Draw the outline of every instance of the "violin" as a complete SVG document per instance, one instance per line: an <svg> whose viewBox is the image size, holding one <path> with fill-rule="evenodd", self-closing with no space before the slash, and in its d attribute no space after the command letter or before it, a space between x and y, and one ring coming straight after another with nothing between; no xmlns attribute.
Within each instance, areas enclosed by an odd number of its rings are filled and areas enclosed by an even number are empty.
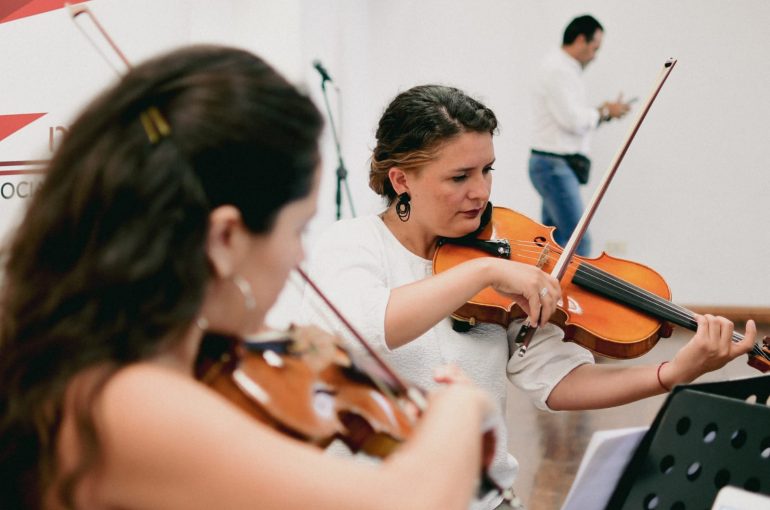
<svg viewBox="0 0 770 510"><path fill-rule="evenodd" d="M671 293L664 279L652 269L639 263L615 258L605 253L594 259L583 258L574 253L633 139L651 106L676 63L676 59L668 59L664 64L657 82L632 127L624 143L615 156L565 247L559 246L553 238L554 227L546 227L516 212L488 204L477 231L458 239L441 239L433 260L434 274L448 269L468 259L481 256L497 256L535 265L554 276L561 283L562 299L557 305L557 312L548 320L564 329L565 340L571 340L601 355L617 358L631 358L640 356L650 350L660 338L671 336L673 323L694 331L697 327L696 314L671 302ZM514 302L491 289L484 289L453 314L456 321L469 327L478 322L491 322L507 327L511 321L526 315ZM763 372L770 370L770 339L766 337L749 352L749 365ZM526 319L514 341L521 344L518 355L523 356L536 328ZM743 334L733 333L732 341L737 342L743 340Z"/></svg>
<svg viewBox="0 0 770 510"><path fill-rule="evenodd" d="M560 279L562 297L550 321L564 330L565 338L604 356L623 359L635 358L649 352L659 339L671 336L673 324L694 331L698 328L694 312L671 302L671 291L661 275L648 266L602 253L599 257L590 259L575 255L570 259L564 277ZM553 239L554 227L544 226L517 212L503 207L489 207L485 214L487 222L473 237L457 239L442 239L434 255L433 272L439 273L473 258L495 256L540 267L543 271L551 272L563 250ZM494 323L506 327L513 321L526 316L525 312L509 298L487 287L452 314L453 319L472 326L479 322ZM749 365L763 372L770 370L770 338L765 337L761 345L756 345L749 355ZM733 341L740 342L743 335L734 331Z"/></svg>
<svg viewBox="0 0 770 510"><path fill-rule="evenodd" d="M299 274L362 344L376 363L367 362L365 358L354 361L349 352L341 346L341 339L314 326L294 327L285 333L268 333L255 338L242 340L210 334L204 339L196 361L195 376L256 419L290 436L323 448L336 439L341 440L354 453L361 452L383 459L410 437L426 404L423 391L407 384L385 363L339 312L302 269L296 268ZM481 480L479 495L495 490L509 502L511 494L491 479L487 471L493 460L496 440L493 429L482 434Z"/></svg>
<svg viewBox="0 0 770 510"><path fill-rule="evenodd" d="M196 363L194 376L259 421L292 437L325 448L335 439L343 441L350 450L382 458L389 454L401 443L410 437L416 418L398 397L391 383L387 383L388 399L382 396L383 373L373 376L372 366L365 370L354 363L348 352L339 343L339 339L317 327L309 326L300 328L294 327L285 332L271 332L242 340L210 334L204 338Z"/></svg>

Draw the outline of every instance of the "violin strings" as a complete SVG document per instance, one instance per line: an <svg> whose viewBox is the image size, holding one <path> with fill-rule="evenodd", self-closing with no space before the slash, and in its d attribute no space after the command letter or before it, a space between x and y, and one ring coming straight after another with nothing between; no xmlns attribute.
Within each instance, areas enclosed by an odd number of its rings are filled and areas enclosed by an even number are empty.
<svg viewBox="0 0 770 510"><path fill-rule="evenodd" d="M313 307L316 317L320 317L328 331L335 332L346 344L347 353L356 365L356 359L361 360L361 356L369 355L366 351L361 349L361 343L350 337L356 334L346 323L347 328L337 328L332 321L332 316L326 313L327 309L333 315L337 314L318 292L309 293L305 291L312 285L302 274L302 268L298 266L290 272L289 280L296 288L303 300L303 304L307 302ZM365 373L381 393L398 405L405 411L404 404L395 394L393 389L378 375L369 370ZM374 362L378 363L386 370L391 370L382 359L378 359L377 355L370 355ZM396 382L408 389L398 377L394 374ZM305 299L308 295L313 295L313 298ZM362 361L358 361L358 365L363 366ZM417 401L414 405L421 406ZM338 319L344 320L340 315Z"/></svg>
<svg viewBox="0 0 770 510"><path fill-rule="evenodd" d="M671 303L645 290L630 284L585 262L577 264L573 259L567 269L567 274L573 277L578 271L582 271L588 275L594 276L594 280L599 282L605 286L611 286L624 291L627 293L637 290L644 292L646 294L633 296L644 301L651 303L658 306L663 306L668 312L676 314L679 318L689 320L694 317L690 314L685 312L684 309L677 308ZM519 241L514 243L529 248L533 248L528 250L529 255L522 255L522 251L516 252L517 257L523 259L539 260L542 253L543 247L532 242L523 242ZM549 247L554 254L558 254L560 250L549 245ZM549 254L548 260L553 261L554 255Z"/></svg>
<svg viewBox="0 0 770 510"><path fill-rule="evenodd" d="M355 361L358 352L352 349L354 342L348 337L349 333L341 330L335 327L330 316L324 312L324 307L321 306L321 298L310 293L305 292L305 284L298 272L293 270L289 275L289 281L295 288L302 297L303 306L309 304L315 312L314 315L322 324L326 330L334 333L345 342L348 353ZM380 380L379 377L373 374L368 374L371 380L380 391L394 401L396 401L395 397L385 383ZM310 295L314 295L309 299L305 298Z"/></svg>
<svg viewBox="0 0 770 510"><path fill-rule="evenodd" d="M614 288L651 305L668 312L674 316L681 319L694 321L694 314L688 310L678 306L663 298L644 289L619 278L586 262L577 262L573 259L568 266L568 273L573 277L580 271L584 272L588 276L592 276L595 281L606 287L614 287ZM553 248L551 244L549 246L554 254L560 253L560 247ZM553 261L554 255L549 254L548 261ZM523 256L524 259L532 259L534 256ZM523 244L536 245L532 243L519 242L518 244ZM532 249L529 253L533 253Z"/></svg>
<svg viewBox="0 0 770 510"><path fill-rule="evenodd" d="M586 275L590 275L594 281L605 287L613 287L646 305L651 309L647 312L666 318L664 312L668 313L670 318L683 320L686 324L680 324L694 331L697 327L694 313L640 287L625 281L586 262L581 262L574 272L583 271ZM760 346L755 343L752 349L752 353L765 359L770 359L768 355ZM744 339L744 335L733 331L732 340L738 342Z"/></svg>
<svg viewBox="0 0 770 510"><path fill-rule="evenodd" d="M593 278L601 284L606 286L608 282L617 289L621 289L629 295L649 305L652 312L664 317L663 312L668 312L672 318L676 318L685 319L689 328L693 330L697 329L697 323L694 313L652 293L647 290L629 283L591 265L582 263L578 271L585 269L581 266L585 265L586 273L591 274ZM766 359L770 359L763 349L755 343L752 350L753 353ZM738 342L744 339L744 335L737 332L732 332L732 342Z"/></svg>
<svg viewBox="0 0 770 510"><path fill-rule="evenodd" d="M586 262L577 262L574 267L573 276L581 272L583 276L588 277L600 288L612 288L631 301L635 299L639 303L646 306L649 310L643 310L666 319L681 319L685 324L680 324L694 331L697 327L694 313L642 288L615 276ZM770 359L768 355L760 346L755 343L752 349L752 353L765 359ZM733 331L732 338L733 342L738 342L744 339L744 335Z"/></svg>
<svg viewBox="0 0 770 510"><path fill-rule="evenodd" d="M693 330L697 328L694 313L640 287L615 276L589 263L577 261L573 259L569 263L566 273L573 278L580 272L586 279L592 282L600 288L615 290L618 294L631 299L649 309L648 313L657 314L664 318L680 319L684 324L680 324ZM515 252L516 259L539 261L544 249L550 250L547 256L547 262L555 262L562 251L561 247L548 243L544 245L535 242L521 241L514 241L510 245L524 248ZM770 359L763 349L754 343L753 353L766 359ZM732 340L736 342L740 341L745 337L741 334L734 331Z"/></svg>
<svg viewBox="0 0 770 510"><path fill-rule="evenodd" d="M589 274L594 274L595 280L602 283L606 286L612 286L621 290L625 290L627 293L636 289L643 290L629 284L628 283L600 270L589 264L584 262L579 265L573 260L568 267L567 272L568 275L574 277L578 270L582 270ZM672 308L674 305L668 301L646 291L646 295L639 296L642 300L660 304L682 319L693 319L692 315L684 312L684 309ZM539 260L542 252L542 247L534 243L518 242L517 244L534 247L528 252L532 255L527 255L521 256L521 252L516 252L517 258L525 260ZM553 262L555 256L549 253L548 260ZM554 254L558 254L560 249L556 249L552 248L551 250ZM607 276L613 278L608 280Z"/></svg>
<svg viewBox="0 0 770 510"><path fill-rule="evenodd" d="M694 314L687 310L674 304L667 300L642 288L630 283L596 267L586 262L577 262L573 260L570 262L569 271L573 279L578 271L582 271L587 275L592 276L595 281L606 287L613 287L618 290L637 298L654 306L661 310L670 312L670 314L681 319L690 320L694 322ZM553 260L554 256L549 256L549 259ZM553 251L558 254L558 249Z"/></svg>
<svg viewBox="0 0 770 510"><path fill-rule="evenodd" d="M325 328L329 331L337 332L329 316L323 312L320 302L320 298L316 296L307 299L305 299L313 293L305 293L305 283L301 280L301 276L296 271L292 270L289 274L289 281L302 298L302 306L309 304L315 313L314 315L319 318ZM345 338L345 333L339 332L347 344L352 342L349 338Z"/></svg>

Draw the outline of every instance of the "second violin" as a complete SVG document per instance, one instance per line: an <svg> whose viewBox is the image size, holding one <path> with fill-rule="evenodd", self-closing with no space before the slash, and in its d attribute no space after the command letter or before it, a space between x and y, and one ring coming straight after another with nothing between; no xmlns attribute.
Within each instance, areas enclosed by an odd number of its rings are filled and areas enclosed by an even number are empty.
<svg viewBox="0 0 770 510"><path fill-rule="evenodd" d="M298 273L326 304L369 354L371 358L359 356L355 361L342 345L342 339L313 326L295 327L284 333L270 332L251 339L240 339L209 334L203 342L196 361L196 378L208 385L253 417L281 432L305 442L326 448L334 439L341 440L353 452L362 452L374 457L385 458L410 437L420 415L428 407L423 391L401 379L360 335L304 272L298 267ZM482 451L479 495L495 490L507 500L512 496L489 476L488 469L494 456L496 440L494 429L487 429L481 436Z"/></svg>
<svg viewBox="0 0 770 510"><path fill-rule="evenodd" d="M407 413L405 403L395 396L395 390L386 387L382 377L373 378L371 368L367 371L358 368L344 349L340 347L337 338L315 327L293 328L284 333L274 332L243 340L211 335L205 337L196 365L196 377L219 392L252 416L276 429L301 440L324 447L336 439L343 441L353 452L362 452L383 458L411 435L415 417ZM390 398L384 396L383 390L389 390Z"/></svg>

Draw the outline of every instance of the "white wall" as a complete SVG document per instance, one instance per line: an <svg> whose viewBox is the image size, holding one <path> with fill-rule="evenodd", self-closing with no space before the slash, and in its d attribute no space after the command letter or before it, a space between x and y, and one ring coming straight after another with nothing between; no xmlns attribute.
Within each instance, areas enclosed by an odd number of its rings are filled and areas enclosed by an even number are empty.
<svg viewBox="0 0 770 510"><path fill-rule="evenodd" d="M638 3L586 0L578 6L567 0L532 1L496 0L280 0L94 0L88 3L130 59L137 61L165 49L191 42L219 42L246 47L265 57L292 80L309 90L321 109L320 80L310 63L320 58L342 91L330 96L340 135L354 204L358 214L378 211L382 204L367 186L368 158L378 117L392 96L413 85L430 82L457 86L488 103L500 120L493 202L539 217L539 200L527 177L530 76L543 55L559 43L564 26L573 16L590 12L605 25L604 47L586 74L590 95L597 104L620 93L645 99L665 58L672 56L680 60L630 149L591 227L597 249L614 246L614 254L648 264L666 277L678 304L767 307L770 272L764 268L769 246L764 150L770 142L765 120L770 113L767 91L770 80L770 35L764 26L770 17L770 4L764 0L743 0L727 4L718 0L647 1ZM45 116L0 142L0 161L48 158L49 128L66 125L88 97L115 78L62 10L0 24L0 73L3 77L0 114L47 112ZM602 128L594 138L594 175L584 192L587 199L624 138L632 118ZM335 156L328 129L324 139L324 175L319 213L309 232L309 245L319 230L334 220ZM25 200L0 198L0 233L8 231ZM289 318L295 295L287 294L273 316L278 324ZM0 184L34 178L0 176ZM344 216L351 216L345 199Z"/></svg>
<svg viewBox="0 0 770 510"><path fill-rule="evenodd" d="M0 114L45 113L42 117L12 135L0 140L0 161L37 160L51 158L49 135L51 128L66 127L80 108L96 93L115 80L116 75L70 18L66 8L51 11L0 24L0 47L4 56L0 61L0 74L3 78L0 96ZM129 60L135 62L184 44L213 42L245 47L262 55L293 81L301 80L305 65L301 59L300 6L298 1L273 2L269 0L239 1L175 0L95 0L86 3ZM39 180L35 175L0 176L0 186L5 195L0 197L0 235L10 231L26 202L25 198L10 194L14 186ZM93 25L82 15L77 21L87 28ZM0 165L0 171L9 169Z"/></svg>
<svg viewBox="0 0 770 510"><path fill-rule="evenodd" d="M692 305L767 307L770 276L765 264L770 243L765 149L770 139L766 120L770 114L770 33L765 29L770 16L770 3L760 0L725 3L717 0L649 1L633 4L603 0L576 2L566 1L456 0L365 2L328 0L304 2L305 16L334 10L334 22L318 31L337 35L323 44L319 34L307 34L320 56L333 62L328 66L343 91L345 107L343 144L356 206L363 212L377 210L379 203L366 185L367 161L378 117L389 100L398 92L419 83L435 82L457 86L484 100L499 116L501 131L495 142L497 159L492 201L539 218L539 199L527 177L530 76L544 53L559 45L565 25L576 15L591 13L605 26L604 46L586 73L590 96L596 104L624 92L626 97L640 96L639 106L646 99L665 60L673 56L679 60L630 149L591 227L597 251L614 246L613 254L650 265L667 279L677 303ZM587 200L628 132L632 117L599 129L593 141L594 172L584 194ZM322 221L332 221L333 198L331 185L322 208ZM334 169L331 163L325 170L330 185Z"/></svg>

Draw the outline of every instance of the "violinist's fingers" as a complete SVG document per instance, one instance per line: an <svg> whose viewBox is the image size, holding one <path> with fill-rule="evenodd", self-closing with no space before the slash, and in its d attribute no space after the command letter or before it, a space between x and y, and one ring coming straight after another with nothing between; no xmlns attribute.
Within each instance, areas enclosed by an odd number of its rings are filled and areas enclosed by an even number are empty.
<svg viewBox="0 0 770 510"><path fill-rule="evenodd" d="M492 288L504 295L511 297L522 310L526 313L529 323L533 325L546 324L554 310L561 293L560 285L557 279L538 268L533 266L511 261L505 268L505 272L501 273L499 278L495 279Z"/></svg>
<svg viewBox="0 0 770 510"><path fill-rule="evenodd" d="M747 322L745 335L743 340L739 342L733 342L734 326L732 322L722 317L707 314L694 316L698 326L694 337L671 360L669 373L675 373L677 382L689 382L706 373L720 368L733 359L747 352L753 347L756 334L756 326L752 321Z"/></svg>
<svg viewBox="0 0 770 510"><path fill-rule="evenodd" d="M551 277L547 281L546 285L541 290L539 294L541 308L538 325L543 326L547 324L557 307L558 300L561 298L561 288L557 280Z"/></svg>
<svg viewBox="0 0 770 510"><path fill-rule="evenodd" d="M707 341L711 341L714 333L712 330L712 326L714 326L714 322L715 316L708 314L705 314L696 316L696 320L698 323L698 327L697 332L700 332L702 337Z"/></svg>
<svg viewBox="0 0 770 510"><path fill-rule="evenodd" d="M722 323L719 318L713 315L709 314L705 314L704 317L707 323L708 331L707 337L709 341L712 345L718 345L721 335Z"/></svg>
<svg viewBox="0 0 770 510"><path fill-rule="evenodd" d="M703 329L706 332L708 327L706 319L703 315L698 314L694 314L694 317L698 325L697 326L696 331L699 332Z"/></svg>
<svg viewBox="0 0 770 510"><path fill-rule="evenodd" d="M407 415L413 420L418 420L421 414L421 410L412 402L408 400L402 403L402 408Z"/></svg>
<svg viewBox="0 0 770 510"><path fill-rule="evenodd" d="M753 321L747 321L745 338L737 343L733 341L734 325L731 321L723 317L707 314L703 316L695 316L698 323L698 334L702 337L706 347L713 355L724 360L729 360L747 352L753 348L756 335L756 327Z"/></svg>
<svg viewBox="0 0 770 510"><path fill-rule="evenodd" d="M543 325L547 323L550 319L556 310L558 306L558 302L561 298L562 294L561 291L561 287L558 281L554 277L552 280L551 290L548 295L547 305L545 309L546 310L542 317L543 321Z"/></svg>
<svg viewBox="0 0 770 510"><path fill-rule="evenodd" d="M467 376L460 367L454 364L447 364L435 368L433 376L436 382L449 384L460 383L471 384L471 380Z"/></svg>
<svg viewBox="0 0 770 510"><path fill-rule="evenodd" d="M730 327L726 320L721 320L722 318L709 314L703 314L702 321L698 319L698 332L701 336L703 345L710 357L724 354L724 350L730 347L723 341L724 331Z"/></svg>
<svg viewBox="0 0 770 510"><path fill-rule="evenodd" d="M551 279L554 292L554 295L557 301L561 299L562 295L562 290L560 281L554 277Z"/></svg>
<svg viewBox="0 0 770 510"><path fill-rule="evenodd" d="M735 344L733 344L733 348L740 354L744 354L750 352L754 346L757 332L756 323L752 320L747 320L746 327L743 340Z"/></svg>
<svg viewBox="0 0 770 510"><path fill-rule="evenodd" d="M542 313L541 312L542 305L541 304L541 296L536 293L527 297L529 308L528 320L530 325L539 325L541 320Z"/></svg>
<svg viewBox="0 0 770 510"><path fill-rule="evenodd" d="M719 325L718 350L719 354L726 357L729 356L732 349L732 339L734 328L734 324L726 318L719 316L721 317L716 317L716 321Z"/></svg>
<svg viewBox="0 0 770 510"><path fill-rule="evenodd" d="M529 317L530 313L529 304L527 300L521 296L518 296L514 295L512 297L515 303L520 307L527 317Z"/></svg>

